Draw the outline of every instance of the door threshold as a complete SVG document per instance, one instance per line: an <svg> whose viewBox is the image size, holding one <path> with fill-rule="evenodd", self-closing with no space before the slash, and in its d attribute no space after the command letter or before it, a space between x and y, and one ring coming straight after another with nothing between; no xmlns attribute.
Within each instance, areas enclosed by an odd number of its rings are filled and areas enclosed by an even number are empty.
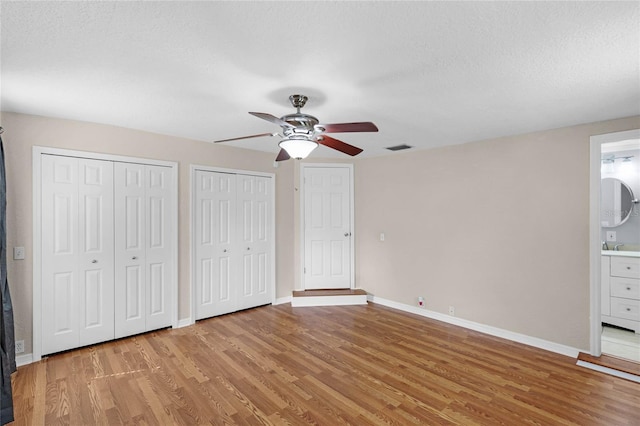
<svg viewBox="0 0 640 426"><path fill-rule="evenodd" d="M640 363L634 361L621 358L615 356L602 354L599 358L582 352L580 352L577 359L577 365L583 366L595 370L636 382L640 383Z"/></svg>
<svg viewBox="0 0 640 426"><path fill-rule="evenodd" d="M312 306L328 306L351 305L367 305L367 292L361 289L313 289L315 290L293 291L291 304L293 307Z"/></svg>

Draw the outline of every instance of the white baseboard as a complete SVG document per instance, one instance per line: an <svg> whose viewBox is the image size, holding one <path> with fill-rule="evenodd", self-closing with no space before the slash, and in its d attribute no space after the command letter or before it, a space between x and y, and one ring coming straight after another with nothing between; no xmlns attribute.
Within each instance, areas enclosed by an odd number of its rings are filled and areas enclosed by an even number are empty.
<svg viewBox="0 0 640 426"><path fill-rule="evenodd" d="M278 305L283 304L290 303L292 299L292 296L286 296L288 297L276 298L276 300L271 304L275 305Z"/></svg>
<svg viewBox="0 0 640 426"><path fill-rule="evenodd" d="M181 328L189 326L194 324L194 323L189 316L188 318L178 320L178 323L176 328Z"/></svg>
<svg viewBox="0 0 640 426"><path fill-rule="evenodd" d="M16 364L18 367L33 363L33 355L31 354L23 354L21 355L17 355L16 358Z"/></svg>
<svg viewBox="0 0 640 426"><path fill-rule="evenodd" d="M400 310L440 321L487 334L553 352L574 358L577 358L580 350L575 348L538 338L510 331L455 317L413 306L370 295L368 297L369 301Z"/></svg>
<svg viewBox="0 0 640 426"><path fill-rule="evenodd" d="M581 350L575 348L541 339L502 329L447 315L378 297L369 294L366 299L371 302L396 309L469 329L516 342L568 356L576 359ZM25 354L16 356L16 366L21 366L29 364L33 362L33 354ZM292 303L292 295L287 297L277 298L273 305ZM186 318L178 321L178 328L189 326L193 324L190 318ZM334 295L331 305L337 305L336 300ZM630 378L629 380L638 381L637 376L629 375L637 379ZM601 369L606 367L597 366L592 369ZM301 297L297 300L304 299L313 299L308 297ZM296 305L299 306L311 306L309 305ZM593 367L584 365L588 368ZM583 365L579 362L578 365Z"/></svg>

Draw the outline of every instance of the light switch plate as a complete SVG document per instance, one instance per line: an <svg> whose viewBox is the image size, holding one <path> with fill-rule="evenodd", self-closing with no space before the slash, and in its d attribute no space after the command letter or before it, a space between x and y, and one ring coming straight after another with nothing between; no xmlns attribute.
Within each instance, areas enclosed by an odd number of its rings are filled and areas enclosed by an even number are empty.
<svg viewBox="0 0 640 426"><path fill-rule="evenodd" d="M14 260L24 260L25 258L25 248L23 247L14 247L14 257L13 255Z"/></svg>
<svg viewBox="0 0 640 426"><path fill-rule="evenodd" d="M606 241L609 242L616 242L616 231L606 231Z"/></svg>

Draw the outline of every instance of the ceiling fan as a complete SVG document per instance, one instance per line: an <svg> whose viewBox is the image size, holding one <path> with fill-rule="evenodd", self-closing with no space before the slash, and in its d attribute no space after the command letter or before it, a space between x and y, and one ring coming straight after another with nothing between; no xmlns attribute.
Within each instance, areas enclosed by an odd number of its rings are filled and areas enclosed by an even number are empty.
<svg viewBox="0 0 640 426"><path fill-rule="evenodd" d="M379 130L373 122L337 123L333 124L319 124L318 118L300 112L301 108L307 103L308 97L304 95L296 94L289 96L290 103L297 109L297 113L285 115L279 118L268 113L248 112L257 117L278 125L282 128L282 133L264 133L228 139L213 141L216 143L267 136L278 136L283 139L278 143L281 149L275 161L282 161L290 158L301 159L305 158L320 144L352 156L359 154L363 150L327 135L325 133L360 132L375 132Z"/></svg>

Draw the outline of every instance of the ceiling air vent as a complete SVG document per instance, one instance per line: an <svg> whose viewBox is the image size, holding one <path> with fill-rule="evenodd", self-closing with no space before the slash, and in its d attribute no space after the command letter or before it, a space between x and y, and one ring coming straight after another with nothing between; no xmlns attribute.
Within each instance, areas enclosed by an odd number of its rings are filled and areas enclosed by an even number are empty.
<svg viewBox="0 0 640 426"><path fill-rule="evenodd" d="M409 149L413 147L405 144L400 144L402 145L398 145L390 147L386 147L386 149L393 151L399 151Z"/></svg>

